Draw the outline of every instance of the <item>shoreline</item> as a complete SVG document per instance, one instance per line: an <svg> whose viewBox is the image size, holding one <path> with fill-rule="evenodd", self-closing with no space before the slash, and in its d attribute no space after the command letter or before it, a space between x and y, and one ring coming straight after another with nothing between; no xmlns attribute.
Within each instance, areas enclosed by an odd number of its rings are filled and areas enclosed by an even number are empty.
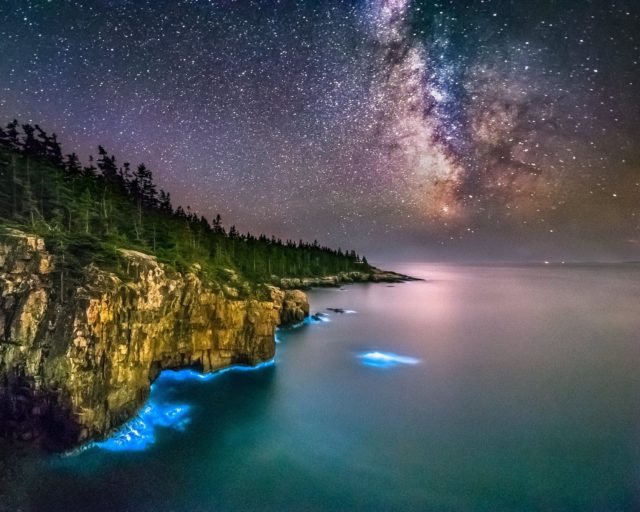
<svg viewBox="0 0 640 512"><path fill-rule="evenodd" d="M422 279L391 271L385 271L372 267L370 271L360 271L342 272L336 275L317 277L289 278L283 278L275 280L270 283L284 290L298 289L299 290L309 290L316 287L338 287L345 284L364 283L400 283L412 281L422 281Z"/></svg>

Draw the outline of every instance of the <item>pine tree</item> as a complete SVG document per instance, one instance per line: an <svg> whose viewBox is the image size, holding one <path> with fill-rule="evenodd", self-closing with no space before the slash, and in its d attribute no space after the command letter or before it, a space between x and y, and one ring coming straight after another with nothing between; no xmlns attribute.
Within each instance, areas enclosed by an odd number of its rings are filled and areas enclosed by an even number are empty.
<svg viewBox="0 0 640 512"><path fill-rule="evenodd" d="M59 143L57 139L57 136L54 132L51 137L48 138L46 142L45 149L47 157L52 164L58 167L62 166L64 162L61 148Z"/></svg>
<svg viewBox="0 0 640 512"><path fill-rule="evenodd" d="M315 240L311 243L279 239L273 236L240 234L233 225L226 234L219 213L210 225L206 218L187 207L187 212L179 205L174 213L169 193L156 188L151 171L143 163L132 173L129 164L125 162L120 169L116 167L116 160L100 145L97 169L91 156L87 166L83 168L76 153L67 154L64 160L55 134L49 137L39 126L24 125L22 136L16 120L0 131L0 216L15 223L29 224L29 229L44 235L64 260L69 250L78 250L78 243L82 244L82 252L105 259L104 247L117 247L133 242L178 265L197 262L213 265L229 265L257 279L271 279L274 272L286 275L325 275L329 272L349 271L359 262L369 269L368 262L354 251L332 250ZM66 243L81 233L92 236L90 241ZM63 271L60 275L60 297L65 294L65 275ZM101 241L93 248L94 239ZM112 254L105 258L111 262Z"/></svg>
<svg viewBox="0 0 640 512"><path fill-rule="evenodd" d="M24 133L24 138L22 142L23 153L27 156L36 157L41 155L41 143L36 139L35 134L35 128L29 124L23 124L22 129Z"/></svg>
<svg viewBox="0 0 640 512"><path fill-rule="evenodd" d="M101 175L107 183L114 184L120 183L115 156L109 156L103 146L98 146L98 150L99 158L97 162L97 168L101 171Z"/></svg>
<svg viewBox="0 0 640 512"><path fill-rule="evenodd" d="M80 196L79 201L80 211L82 223L83 230L85 234L89 234L91 227L91 222L94 216L94 212L95 204L94 200L88 188L85 188Z"/></svg>
<svg viewBox="0 0 640 512"><path fill-rule="evenodd" d="M8 134L1 126L0 128L0 147L9 148L11 147L11 144L10 139Z"/></svg>
<svg viewBox="0 0 640 512"><path fill-rule="evenodd" d="M65 164L64 164L68 172L73 175L81 175L82 170L79 159L75 152L72 153L65 156L67 156Z"/></svg>
<svg viewBox="0 0 640 512"><path fill-rule="evenodd" d="M89 165L84 167L83 168L82 173L84 176L93 178L96 177L96 173L97 169L94 164L94 159L92 155L90 155L89 158Z"/></svg>
<svg viewBox="0 0 640 512"><path fill-rule="evenodd" d="M6 132L8 143L9 148L15 151L21 150L21 142L20 142L18 129L19 125L18 121L14 119L13 121L7 124L7 128Z"/></svg>

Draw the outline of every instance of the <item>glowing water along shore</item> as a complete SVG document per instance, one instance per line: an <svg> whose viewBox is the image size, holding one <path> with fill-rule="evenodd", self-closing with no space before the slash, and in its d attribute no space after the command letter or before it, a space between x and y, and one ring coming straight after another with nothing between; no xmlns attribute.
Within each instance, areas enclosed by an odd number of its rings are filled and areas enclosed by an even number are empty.
<svg viewBox="0 0 640 512"><path fill-rule="evenodd" d="M275 364L275 360L271 360L252 367L241 365L237 365L214 372L203 374L191 369L179 370L166 370L161 373L154 384L152 384L150 398L138 414L121 428L112 436L105 441L92 443L99 448L111 451L140 451L146 449L156 442L156 430L160 428L167 428L184 432L191 420L189 414L191 406L187 404L178 404L165 401L161 398L157 398L158 389L173 383L190 382L207 382L227 372L234 371L256 371Z"/></svg>
<svg viewBox="0 0 640 512"><path fill-rule="evenodd" d="M399 269L432 280L398 285L353 285L345 292L329 288L310 291L311 312L324 312L331 322L309 320L296 329L279 329L275 364L245 371L240 368L212 374L164 371L153 384L152 394L136 419L111 440L68 457L33 458L4 465L17 475L15 481L2 481L0 509L57 512L147 512L260 510L269 512L313 510L331 511L532 511L637 510L638 410L640 360L638 352L640 269L449 267L429 266ZM357 310L358 314L342 314L329 309Z"/></svg>

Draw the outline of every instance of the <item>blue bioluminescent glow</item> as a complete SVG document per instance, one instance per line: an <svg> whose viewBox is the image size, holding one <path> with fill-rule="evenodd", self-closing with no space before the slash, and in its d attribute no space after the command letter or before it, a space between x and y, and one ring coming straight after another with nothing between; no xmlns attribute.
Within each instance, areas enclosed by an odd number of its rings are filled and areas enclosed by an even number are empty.
<svg viewBox="0 0 640 512"><path fill-rule="evenodd" d="M214 372L203 374L191 369L175 370L163 370L151 387L151 397L137 415L123 426L111 437L105 441L93 443L93 445L104 450L113 451L143 451L156 442L156 431L157 427L184 431L191 420L189 414L191 405L162 402L153 397L156 386L164 383L194 381L200 382L211 380L224 373L231 371L254 371L274 364L276 360L273 359L255 366L236 365Z"/></svg>
<svg viewBox="0 0 640 512"><path fill-rule="evenodd" d="M316 324L327 323L331 321L328 315L324 313L318 313L311 315L307 316L303 321L293 324L277 328L280 330L284 330L287 331L296 329L306 325L311 325ZM276 343L281 342L276 336Z"/></svg>
<svg viewBox="0 0 640 512"><path fill-rule="evenodd" d="M408 356L403 356L388 352L373 351L360 354L357 356L364 365L382 368L396 366L401 364L408 365L415 365L420 363L420 359Z"/></svg>
<svg viewBox="0 0 640 512"><path fill-rule="evenodd" d="M177 382L192 381L209 381L227 372L241 371L255 371L275 364L275 358L254 366L242 365L235 365L208 373L201 373L192 369L170 370L163 370L152 387L156 384L169 381Z"/></svg>
<svg viewBox="0 0 640 512"><path fill-rule="evenodd" d="M191 419L187 416L191 406L184 404L159 403L149 400L137 416L128 422L110 438L104 441L94 443L97 447L110 451L143 451L156 441L156 427L163 427L183 431Z"/></svg>
<svg viewBox="0 0 640 512"><path fill-rule="evenodd" d="M278 330L285 331L289 331L297 329L309 323L308 320L309 317L306 317L304 320L293 324L290 324L278 327Z"/></svg>

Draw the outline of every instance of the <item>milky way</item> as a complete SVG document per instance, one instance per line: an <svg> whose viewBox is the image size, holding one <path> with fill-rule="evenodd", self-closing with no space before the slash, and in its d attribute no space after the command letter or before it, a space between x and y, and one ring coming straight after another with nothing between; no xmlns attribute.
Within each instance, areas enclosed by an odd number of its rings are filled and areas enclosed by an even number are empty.
<svg viewBox="0 0 640 512"><path fill-rule="evenodd" d="M481 1L358 0L292 1L170 0L6 1L0 3L0 122L16 118L57 131L65 146L88 157L101 142L122 161L149 163L160 185L170 191L175 202L210 217L220 212L227 223L248 230L351 247L375 257L546 259L640 259L640 86L640 17L635 1Z"/></svg>

